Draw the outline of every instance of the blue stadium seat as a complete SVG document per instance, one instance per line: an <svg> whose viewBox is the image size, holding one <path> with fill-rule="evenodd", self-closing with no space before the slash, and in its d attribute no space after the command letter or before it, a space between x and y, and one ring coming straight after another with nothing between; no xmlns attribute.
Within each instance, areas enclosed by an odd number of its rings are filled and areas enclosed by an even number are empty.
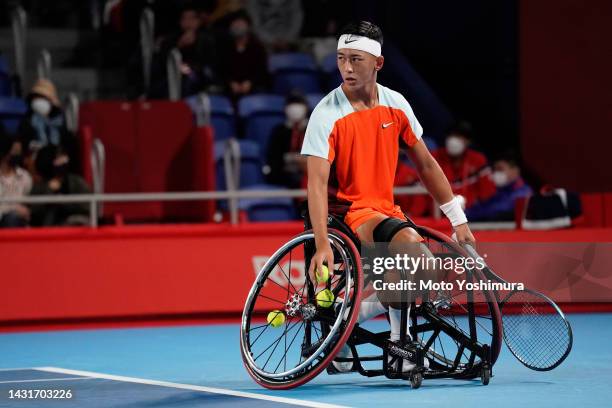
<svg viewBox="0 0 612 408"><path fill-rule="evenodd" d="M0 97L5 96L9 96L12 94L11 77L6 58L0 54Z"/></svg>
<svg viewBox="0 0 612 408"><path fill-rule="evenodd" d="M240 184L238 188L243 188L264 183L264 177L262 172L263 162L260 153L260 149L258 144L252 141L244 140L239 140L238 144L240 152ZM224 161L223 159L227 141L217 141L214 145L214 155L216 175L216 190L226 190L227 186L225 178Z"/></svg>
<svg viewBox="0 0 612 408"><path fill-rule="evenodd" d="M337 66L337 53L331 53L324 58L321 64L321 69L324 75L324 83L326 92L336 88L342 83L342 78Z"/></svg>
<svg viewBox="0 0 612 408"><path fill-rule="evenodd" d="M16 133L20 122L26 113L27 111L27 106L24 100L18 98L4 97L0 97L0 120L3 124L7 132L14 134Z"/></svg>
<svg viewBox="0 0 612 408"><path fill-rule="evenodd" d="M296 218L296 210L292 199L288 197L279 197L275 198L263 198L241 199L239 205L239 209L246 211L249 221L258 222L281 221L288 221ZM261 190L276 190L281 189L277 186L263 184L261 185L254 185L246 189Z"/></svg>
<svg viewBox="0 0 612 408"><path fill-rule="evenodd" d="M270 56L269 63L269 68L274 80L274 92L282 95L286 95L293 91L298 91L302 93L313 93L320 92L320 80L315 61L311 55L303 53L284 53L280 54L274 54Z"/></svg>
<svg viewBox="0 0 612 408"><path fill-rule="evenodd" d="M214 130L214 135L215 141L224 140L237 136L236 133L236 126L233 106L227 97L220 95L209 95L211 110L211 124ZM198 94L184 99L196 116L202 109Z"/></svg>
<svg viewBox="0 0 612 408"><path fill-rule="evenodd" d="M312 111L324 96L323 94L317 93L311 93L313 94L308 94L305 96L309 107L309 109L312 113Z"/></svg>
<svg viewBox="0 0 612 408"><path fill-rule="evenodd" d="M238 108L240 117L245 121L245 138L259 144L260 151L262 155L266 154L269 140L274 127L284 122L285 118L284 110L285 100L282 96L266 94L256 94L243 97L239 102Z"/></svg>

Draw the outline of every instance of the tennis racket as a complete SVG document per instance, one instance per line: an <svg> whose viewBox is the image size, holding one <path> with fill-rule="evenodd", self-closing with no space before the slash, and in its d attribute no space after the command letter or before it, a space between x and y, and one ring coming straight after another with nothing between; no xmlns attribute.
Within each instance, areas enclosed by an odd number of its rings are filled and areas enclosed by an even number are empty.
<svg viewBox="0 0 612 408"><path fill-rule="evenodd" d="M548 297L538 292L528 289L522 290L513 290L501 300L498 292L496 292L502 315L504 340L511 353L524 365L532 370L541 371L552 370L563 362L570 353L573 342L572 329L564 314L555 302ZM486 264L482 271L488 279L502 283L508 282L495 274ZM478 258L483 259L470 244L462 246L474 260Z"/></svg>

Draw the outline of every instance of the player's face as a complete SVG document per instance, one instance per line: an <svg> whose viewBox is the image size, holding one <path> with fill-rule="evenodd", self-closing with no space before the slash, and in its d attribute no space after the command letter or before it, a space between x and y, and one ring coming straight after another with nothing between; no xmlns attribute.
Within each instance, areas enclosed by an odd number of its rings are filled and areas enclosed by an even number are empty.
<svg viewBox="0 0 612 408"><path fill-rule="evenodd" d="M337 64L345 85L351 88L359 88L366 84L376 80L376 73L382 66L384 60L383 57L376 57L367 52L350 49L339 49L337 53Z"/></svg>

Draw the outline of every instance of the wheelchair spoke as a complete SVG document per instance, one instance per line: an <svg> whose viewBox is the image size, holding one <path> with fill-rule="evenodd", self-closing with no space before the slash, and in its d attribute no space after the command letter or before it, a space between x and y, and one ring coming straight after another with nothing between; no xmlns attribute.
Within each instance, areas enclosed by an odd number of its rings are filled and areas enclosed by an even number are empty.
<svg viewBox="0 0 612 408"><path fill-rule="evenodd" d="M288 347L286 347L286 351L284 356L283 358L285 361L285 365L286 367L287 354L288 349L290 349L294 342L297 337L297 334L300 332L301 328L302 327L300 327L290 342ZM285 370L286 372L286 368L285 367ZM303 320L302 323L304 323ZM276 373L276 370L275 371Z"/></svg>
<svg viewBox="0 0 612 408"><path fill-rule="evenodd" d="M282 338L282 336L295 328L300 322L301 321L297 321L292 324L294 325L289 328L287 326L286 330L283 335L282 335L277 339L273 342L256 357L255 356L254 361L256 361L265 353L276 344L278 344Z"/></svg>
<svg viewBox="0 0 612 408"><path fill-rule="evenodd" d="M283 333L275 342L276 344L272 350L262 369L266 370L265 369L270 359L274 353L279 344L281 339L284 338L286 339L286 335L288 330L288 326L286 325L284 329ZM279 367L277 365L277 367L275 370L276 373L276 369ZM279 364L280 366L280 362L279 360Z"/></svg>
<svg viewBox="0 0 612 408"><path fill-rule="evenodd" d="M289 276L286 274L279 261L279 263L277 265L281 271L288 281L289 284L294 291L295 292L297 293L298 291L293 285L291 282L290 276L291 270L289 270ZM291 250L290 253L291 255ZM288 288L287 289L288 291Z"/></svg>
<svg viewBox="0 0 612 408"><path fill-rule="evenodd" d="M269 276L265 279L270 281L272 282L279 287L284 290L287 290L288 292L288 288L285 287L280 284L273 279Z"/></svg>
<svg viewBox="0 0 612 408"><path fill-rule="evenodd" d="M285 305L287 303L267 296L260 293L259 296L260 296L267 299L275 302L278 303Z"/></svg>
<svg viewBox="0 0 612 408"><path fill-rule="evenodd" d="M249 334L252 331L266 327L270 326L269 325L269 323L265 323L267 324L264 324L250 328L249 329Z"/></svg>

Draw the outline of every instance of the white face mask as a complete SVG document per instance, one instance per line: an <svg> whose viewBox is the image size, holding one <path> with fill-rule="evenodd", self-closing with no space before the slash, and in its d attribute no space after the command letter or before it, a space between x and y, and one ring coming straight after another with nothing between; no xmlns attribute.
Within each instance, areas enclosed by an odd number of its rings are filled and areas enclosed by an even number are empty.
<svg viewBox="0 0 612 408"><path fill-rule="evenodd" d="M466 145L464 141L460 138L456 136L451 136L446 139L446 149L448 154L453 157L460 156L466 150Z"/></svg>
<svg viewBox="0 0 612 408"><path fill-rule="evenodd" d="M494 183L497 187L503 187L509 184L509 178L506 172L500 171L494 171L491 176Z"/></svg>
<svg viewBox="0 0 612 408"><path fill-rule="evenodd" d="M295 124L305 119L307 114L307 108L304 104L298 103L291 103L285 107L285 112L287 119L290 124Z"/></svg>
<svg viewBox="0 0 612 408"><path fill-rule="evenodd" d="M51 102L45 98L37 97L32 99L31 103L31 107L34 112L39 114L43 116L48 116L51 110L52 106L51 107Z"/></svg>

